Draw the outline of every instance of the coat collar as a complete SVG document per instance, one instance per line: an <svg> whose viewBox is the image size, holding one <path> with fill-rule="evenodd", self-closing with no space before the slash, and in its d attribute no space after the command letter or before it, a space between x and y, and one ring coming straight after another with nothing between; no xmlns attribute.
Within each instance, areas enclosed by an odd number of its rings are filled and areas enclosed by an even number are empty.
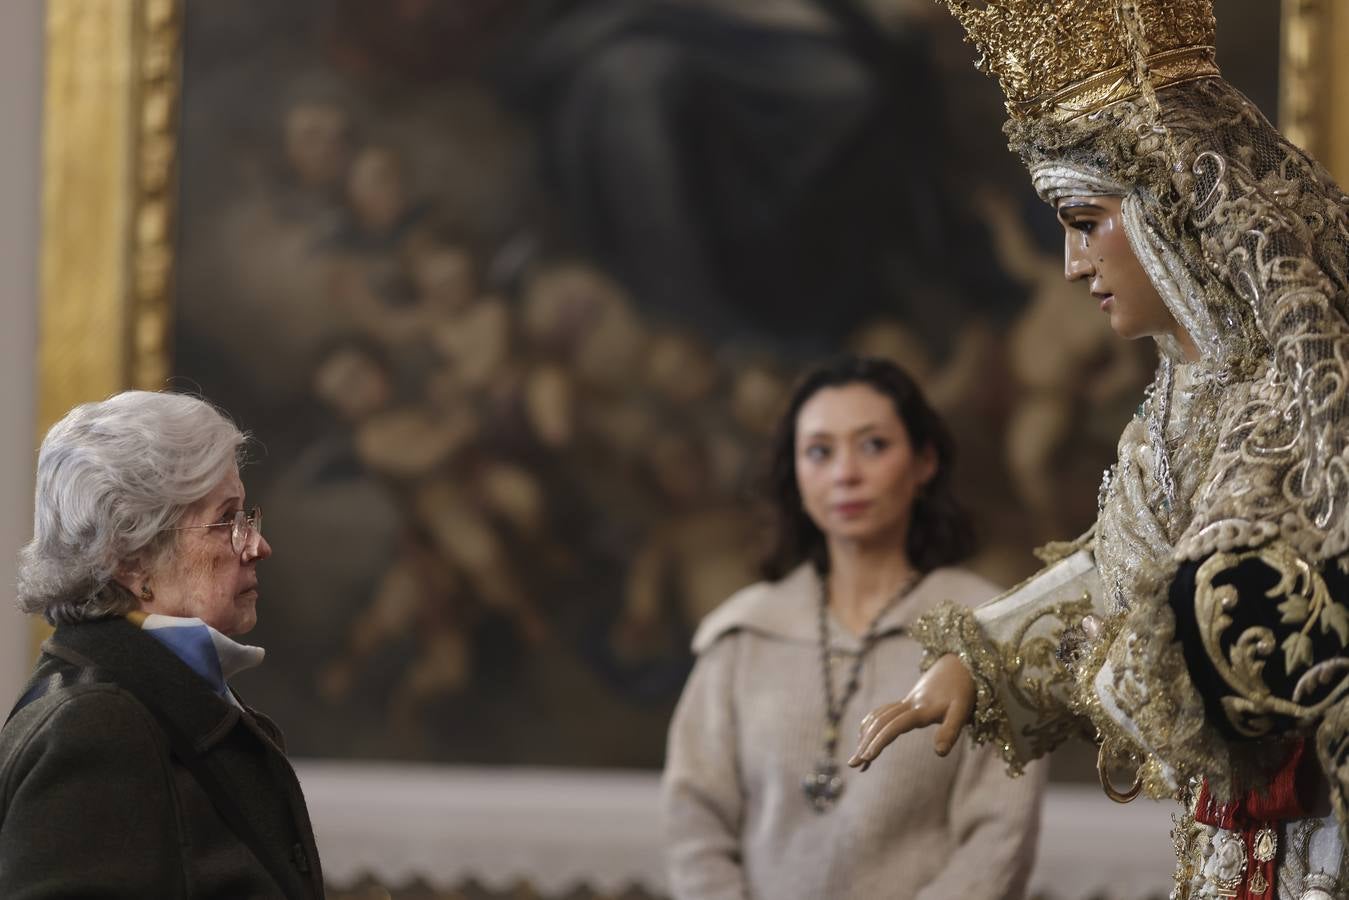
<svg viewBox="0 0 1349 900"><path fill-rule="evenodd" d="M745 630L788 642L814 644L818 642L818 606L821 587L817 573L809 563L804 563L778 582L761 582L740 591L711 613L700 624L693 641L693 651L700 654L728 632ZM885 614L877 628L877 637L903 632L916 618L946 597L948 585L944 569L938 569L924 575L907 597ZM861 639L838 623L830 614L826 619L831 649L854 653L861 650Z"/></svg>
<svg viewBox="0 0 1349 900"><path fill-rule="evenodd" d="M45 653L75 665L96 667L136 696L154 703L162 713L173 721L196 752L205 753L229 732L240 719L240 709L215 692L211 685L156 639L121 617L91 622L59 626L42 647Z"/></svg>
<svg viewBox="0 0 1349 900"><path fill-rule="evenodd" d="M239 643L218 631L197 617L181 617L133 612L127 614L125 618L172 651L197 674L210 683L217 694L232 699L227 682L237 673L261 664L265 656L263 648Z"/></svg>

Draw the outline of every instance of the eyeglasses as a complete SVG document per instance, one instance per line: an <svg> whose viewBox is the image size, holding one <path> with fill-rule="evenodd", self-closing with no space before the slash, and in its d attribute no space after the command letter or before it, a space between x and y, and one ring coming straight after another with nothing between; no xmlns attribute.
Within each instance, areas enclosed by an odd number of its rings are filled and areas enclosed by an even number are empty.
<svg viewBox="0 0 1349 900"><path fill-rule="evenodd" d="M205 528L231 527L231 545L235 553L242 556L246 550L251 556L257 554L262 532L262 512L258 505L246 511L241 509L235 512L230 520L200 525L184 526L166 529L170 531L178 531Z"/></svg>

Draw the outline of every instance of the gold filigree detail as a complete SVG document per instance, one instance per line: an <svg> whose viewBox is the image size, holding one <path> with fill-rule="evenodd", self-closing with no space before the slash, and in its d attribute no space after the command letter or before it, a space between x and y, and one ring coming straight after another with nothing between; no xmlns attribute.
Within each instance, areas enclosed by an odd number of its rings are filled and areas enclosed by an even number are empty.
<svg viewBox="0 0 1349 900"><path fill-rule="evenodd" d="M1211 50L1206 60L1200 50L1213 47L1216 31L1211 0L1059 0L1051 5L1039 0L992 0L980 8L966 0L946 0L946 4L965 28L969 39L980 52L977 68L1000 79L1012 118L1058 117L1068 120L1139 93L1143 78L1156 88L1182 77L1194 77L1194 65L1212 66ZM1172 66L1183 58L1185 62L1175 71Z"/></svg>
<svg viewBox="0 0 1349 900"><path fill-rule="evenodd" d="M1220 737L1204 723L1204 705L1190 682L1184 658L1174 638L1174 618L1165 603L1165 593L1146 589L1139 604L1108 619L1091 651L1080 667L1074 703L1075 712L1095 725L1098 743L1110 745L1114 769L1135 768L1142 792L1155 799L1176 798L1192 777L1209 776L1213 792L1228 797L1233 780L1232 761ZM1131 733L1103 705L1098 677L1108 662L1112 668L1106 687L1119 710L1138 732ZM1170 575L1157 574L1158 583L1168 583ZM1155 598L1162 608L1152 606Z"/></svg>
<svg viewBox="0 0 1349 900"><path fill-rule="evenodd" d="M1014 117L1064 123L1092 114L1110 105L1140 96L1140 88L1131 77L1134 68L1130 65L1121 65L1092 76L1045 97L1021 103L1007 102L1008 110ZM1151 85L1156 89L1194 79L1219 76L1215 48L1204 46L1183 48L1145 58L1144 62L1151 74Z"/></svg>
<svg viewBox="0 0 1349 900"><path fill-rule="evenodd" d="M1254 895L1264 895L1269 889L1270 885L1261 869L1256 869L1251 876L1249 883L1249 892Z"/></svg>
<svg viewBox="0 0 1349 900"><path fill-rule="evenodd" d="M1017 753L1007 712L998 701L998 687L1004 676L1001 656L985 637L970 609L947 601L921 616L911 629L912 636L924 650L922 668L925 672L941 655L952 654L958 656L973 678L976 686L975 709L969 726L971 738L978 744L992 743L998 746L1011 775L1022 774L1026 761Z"/></svg>
<svg viewBox="0 0 1349 900"><path fill-rule="evenodd" d="M1271 716L1286 716L1303 723L1312 721L1349 692L1349 677L1345 677L1319 701L1306 706L1297 700L1309 693L1309 684L1331 684L1335 675L1346 672L1333 658L1318 663L1313 654L1312 630L1317 628L1326 637L1333 631L1343 649L1349 642L1349 609L1334 599L1319 571L1285 543L1277 542L1261 548L1238 553L1215 553L1198 567L1194 602L1202 647L1221 678L1237 695L1221 698L1231 724L1241 733L1254 737L1267 735L1275 725ZM1214 585L1215 578L1249 560L1257 560L1278 574L1278 581L1263 596L1269 600L1284 598L1276 607L1281 625L1300 626L1278 643L1272 628L1259 624L1245 629L1224 653L1223 641L1234 622L1232 613L1243 600L1232 585ZM1265 680L1265 665L1270 656L1281 649L1285 670L1290 676L1305 668L1312 681L1300 680L1290 699L1274 695Z"/></svg>
<svg viewBox="0 0 1349 900"><path fill-rule="evenodd" d="M1182 790L1180 798L1182 810L1172 815L1171 839L1176 862L1173 878L1176 888L1175 895L1178 900L1190 900L1195 882L1202 877L1203 847L1203 831L1194 818L1197 808L1197 792L1188 786Z"/></svg>
<svg viewBox="0 0 1349 900"><path fill-rule="evenodd" d="M1020 624L1008 643L1000 647L1008 695L1021 706L1038 714L1036 723L1022 728L1022 735L1031 739L1032 752L1037 756L1046 753L1080 730L1079 724L1073 717L1065 715L1065 705L1075 684L1074 673L1061 659L1060 651L1065 631L1080 624L1093 610L1091 594L1084 594L1079 600L1055 603L1039 610ZM1027 635L1045 620L1059 623L1059 627L1028 639ZM1046 674L1028 675L1028 670Z"/></svg>
<svg viewBox="0 0 1349 900"><path fill-rule="evenodd" d="M976 683L976 700L970 735L977 744L996 743L1011 774L1020 774L1028 760L1018 749L1016 737L1029 738L1029 759L1039 757L1082 729L1080 721L1074 716L1068 699L1073 693L1074 675L1058 657L1059 639L1066 626L1080 622L1093 609L1090 595L1077 600L1050 604L1027 617L1007 641L994 643L986 637L970 609L951 603L942 604L918 619L911 633L924 649L924 670L946 653L960 657ZM1015 733L1005 702L1009 701L1034 714L1034 720ZM1030 633L1047 620L1059 623L1059 628L1027 638Z"/></svg>
<svg viewBox="0 0 1349 900"><path fill-rule="evenodd" d="M1274 860L1277 856L1278 842L1277 832L1268 827L1263 827L1255 834L1252 853L1256 861L1266 863Z"/></svg>

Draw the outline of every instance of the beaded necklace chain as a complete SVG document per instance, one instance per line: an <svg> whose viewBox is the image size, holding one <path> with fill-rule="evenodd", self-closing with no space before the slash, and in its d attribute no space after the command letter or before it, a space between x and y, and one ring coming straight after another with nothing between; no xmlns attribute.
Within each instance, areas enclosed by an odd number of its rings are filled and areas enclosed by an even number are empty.
<svg viewBox="0 0 1349 900"><path fill-rule="evenodd" d="M846 707L859 689L861 669L866 657L876 642L879 623L916 585L922 576L916 573L906 580L873 618L861 638L861 645L852 666L842 695L835 703L832 669L830 662L828 617L828 590L824 578L820 579L818 611L818 636L825 700L825 729L821 756L813 769L802 781L803 792L814 810L819 813L825 812L834 806L843 791L844 783L837 760L838 727Z"/></svg>

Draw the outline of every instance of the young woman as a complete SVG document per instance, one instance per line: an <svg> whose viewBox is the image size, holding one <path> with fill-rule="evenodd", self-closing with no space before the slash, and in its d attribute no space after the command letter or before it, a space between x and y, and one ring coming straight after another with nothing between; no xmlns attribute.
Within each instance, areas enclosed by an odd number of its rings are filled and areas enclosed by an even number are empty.
<svg viewBox="0 0 1349 900"><path fill-rule="evenodd" d="M996 742L1014 770L1075 733L1097 737L1105 792L1122 801L1142 792L1186 801L1189 818L1176 829L1178 897L1349 897L1344 831L1349 819L1349 605L1349 199L1314 160L1282 138L1249 101L1220 77L1213 59L1214 23L1210 0L1070 0L1046 18L994 3L982 9L951 3L1008 94L1009 135L1065 229L1065 277L1083 282L1122 338L1154 337L1162 354L1158 375L1139 414L1120 437L1118 462L1105 476L1096 526L1039 575L979 610L940 609L914 629L935 663L906 698L869 716L853 764L866 766L896 736L935 723L938 752L949 750L967 723L978 741Z"/></svg>
<svg viewBox="0 0 1349 900"><path fill-rule="evenodd" d="M969 748L937 760L921 739L910 739L879 764L878 782L858 783L840 767L838 736L855 730L864 711L902 685L913 683L921 650L907 632L915 617L942 600L969 606L991 598L996 588L954 565L972 550L971 527L950 493L954 445L942 423L901 368L883 360L848 357L808 373L793 395L774 446L772 498L778 521L778 544L764 566L767 579L736 594L703 621L694 640L697 661L671 725L662 797L672 889L678 900L832 898L998 898L1022 896L1033 859L1043 772L1013 783L1002 778L996 756Z"/></svg>

